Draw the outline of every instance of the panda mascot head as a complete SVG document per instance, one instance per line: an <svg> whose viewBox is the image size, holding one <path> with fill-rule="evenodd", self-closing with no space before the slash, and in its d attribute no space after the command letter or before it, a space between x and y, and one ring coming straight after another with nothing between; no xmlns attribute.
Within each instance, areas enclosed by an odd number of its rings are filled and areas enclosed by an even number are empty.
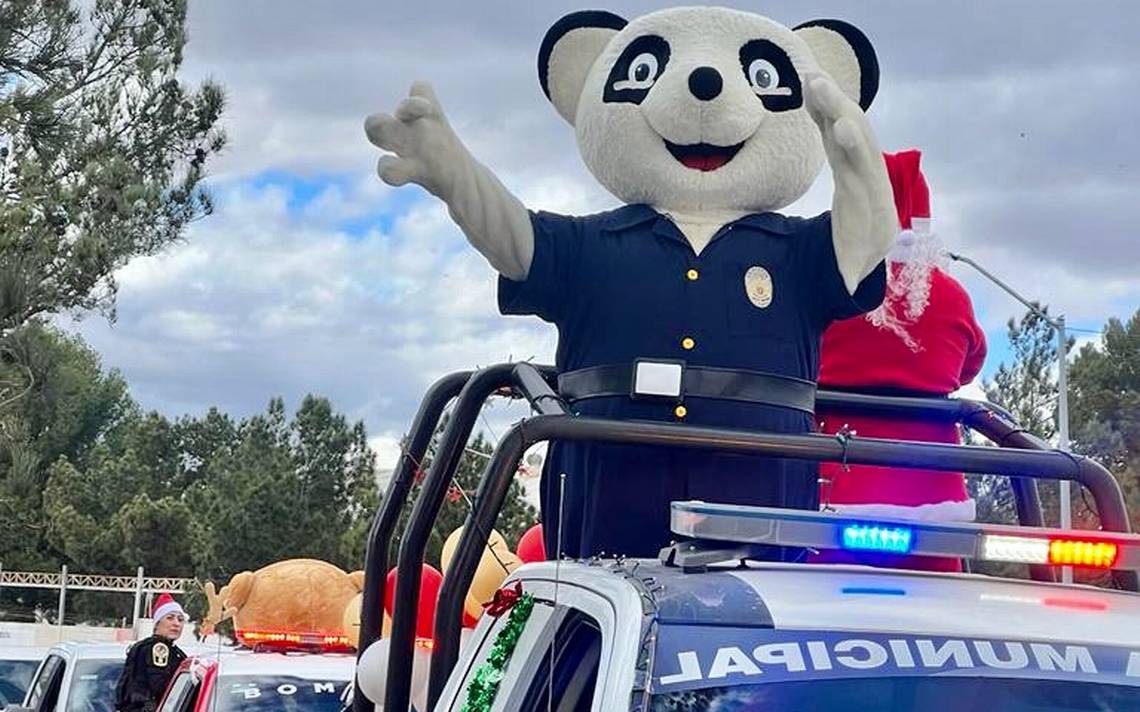
<svg viewBox="0 0 1140 712"><path fill-rule="evenodd" d="M785 207L803 195L818 176L826 158L819 131L804 105L803 86L812 74L826 73L866 111L878 89L878 63L870 42L857 28L837 20L813 21L791 29L757 14L716 7L686 7L661 10L628 21L608 12L590 11L567 14L549 29L539 50L538 69L542 89L562 117L575 127L580 152L588 168L607 189L625 203L644 203L666 211L702 212L713 211L765 212Z"/></svg>

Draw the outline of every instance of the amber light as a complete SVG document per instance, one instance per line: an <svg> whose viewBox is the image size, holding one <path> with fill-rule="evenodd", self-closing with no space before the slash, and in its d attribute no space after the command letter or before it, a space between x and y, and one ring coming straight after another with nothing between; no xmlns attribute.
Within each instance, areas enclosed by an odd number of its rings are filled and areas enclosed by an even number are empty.
<svg viewBox="0 0 1140 712"><path fill-rule="evenodd" d="M1049 563L1056 565L1082 566L1100 568L1111 568L1116 562L1119 552L1116 544L1108 542L1099 542L1076 540L1059 540L1055 539L1050 541L1049 548Z"/></svg>

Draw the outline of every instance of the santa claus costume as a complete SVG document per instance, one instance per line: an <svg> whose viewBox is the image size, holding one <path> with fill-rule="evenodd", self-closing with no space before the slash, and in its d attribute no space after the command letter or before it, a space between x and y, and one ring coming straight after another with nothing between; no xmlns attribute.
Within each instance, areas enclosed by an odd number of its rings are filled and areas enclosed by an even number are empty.
<svg viewBox="0 0 1140 712"><path fill-rule="evenodd" d="M939 240L931 228L929 192L920 168L921 152L915 149L884 155L892 184L901 231L889 260L887 295L879 308L865 315L834 322L822 337L820 388L886 395L945 397L978 376L986 354L986 339L974 316L972 304L964 288L945 271L945 256ZM972 521L975 517L975 503L969 498L963 474L905 468L821 463L821 506L842 512L867 517L881 516L930 521ZM822 433L849 433L853 436L959 444L960 434L956 424L829 413L821 409L818 413ZM936 570L960 570L958 560L911 557L905 560L892 559L893 565ZM886 558L838 553L821 554L816 560L886 563Z"/></svg>

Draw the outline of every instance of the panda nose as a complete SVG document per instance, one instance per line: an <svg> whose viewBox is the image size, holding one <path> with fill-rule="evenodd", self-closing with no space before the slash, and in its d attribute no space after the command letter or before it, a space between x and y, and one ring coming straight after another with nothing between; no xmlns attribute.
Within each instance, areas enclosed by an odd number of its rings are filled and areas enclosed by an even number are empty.
<svg viewBox="0 0 1140 712"><path fill-rule="evenodd" d="M705 66L694 69L689 75L688 82L691 93L699 100L706 101L714 99L721 93L723 86L723 81L719 72L714 68Z"/></svg>

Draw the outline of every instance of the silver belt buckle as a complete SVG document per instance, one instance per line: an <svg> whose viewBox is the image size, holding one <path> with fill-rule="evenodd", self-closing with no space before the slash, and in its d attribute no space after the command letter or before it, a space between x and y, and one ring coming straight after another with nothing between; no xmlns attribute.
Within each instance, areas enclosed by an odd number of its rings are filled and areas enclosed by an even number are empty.
<svg viewBox="0 0 1140 712"><path fill-rule="evenodd" d="M665 399L673 401L683 400L683 385L686 362L677 360L634 359L630 398L635 399Z"/></svg>

